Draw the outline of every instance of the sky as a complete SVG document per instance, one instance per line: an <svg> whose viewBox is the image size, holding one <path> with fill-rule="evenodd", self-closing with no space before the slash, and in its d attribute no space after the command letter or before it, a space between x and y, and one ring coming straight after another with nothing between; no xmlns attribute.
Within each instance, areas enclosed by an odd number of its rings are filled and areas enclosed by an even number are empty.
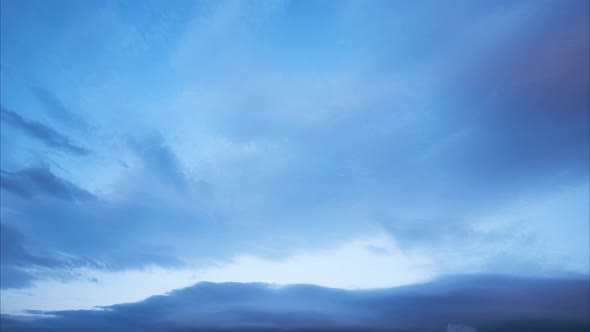
<svg viewBox="0 0 590 332"><path fill-rule="evenodd" d="M0 29L1 173L1 324L13 331L44 329L38 317L53 316L54 330L103 322L130 331L114 318L129 315L153 327L175 319L179 331L197 321L210 327L234 319L237 327L264 321L273 326L299 327L297 321L317 322L307 314L320 311L316 326L386 328L411 326L387 320L391 313L369 317L362 314L382 302L393 311L403 305L398 293L410 289L409 303L434 289L444 288L450 315L487 326L496 317L548 317L542 303L528 315L500 307L518 282L526 284L522 302L550 298L563 289L572 310L554 315L588 325L588 316L581 316L590 272L590 4L583 0L556 0L400 1L195 1L2 0ZM478 289L502 289L506 296L496 302L488 292L474 292L495 307L484 320L485 307L467 311L462 296L473 289L445 282L455 277ZM162 314L151 320L144 315L165 305L180 309L174 315ZM208 291L236 295L218 303L207 302ZM217 320L197 320L208 310L220 310ZM299 302L299 296L328 302L318 309L313 301ZM276 318L264 308L276 304ZM259 295L267 300L250 302Z"/></svg>

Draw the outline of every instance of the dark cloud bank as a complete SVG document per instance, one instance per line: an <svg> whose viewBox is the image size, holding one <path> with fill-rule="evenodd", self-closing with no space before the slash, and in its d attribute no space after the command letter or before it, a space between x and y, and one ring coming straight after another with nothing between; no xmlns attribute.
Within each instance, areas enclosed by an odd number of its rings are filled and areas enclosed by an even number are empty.
<svg viewBox="0 0 590 332"><path fill-rule="evenodd" d="M115 305L96 310L33 312L55 315L51 318L31 319L6 315L2 316L2 331L308 331L445 331L448 322L459 322L476 327L480 331L588 331L590 327L589 279L536 279L489 275L447 277L429 283L388 289L351 291L308 285L293 285L281 287L259 283L202 283L161 296L153 296L141 302Z"/></svg>

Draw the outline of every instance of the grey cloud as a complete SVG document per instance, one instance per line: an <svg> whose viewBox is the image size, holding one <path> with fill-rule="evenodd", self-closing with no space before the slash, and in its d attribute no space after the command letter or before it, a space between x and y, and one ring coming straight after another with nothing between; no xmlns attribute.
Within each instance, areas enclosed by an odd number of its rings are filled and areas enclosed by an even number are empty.
<svg viewBox="0 0 590 332"><path fill-rule="evenodd" d="M27 120L17 113L6 108L1 107L2 119L12 126L22 131L28 135L36 139L53 148L81 156L90 154L91 150L73 144L69 138L49 127L39 122Z"/></svg>
<svg viewBox="0 0 590 332"><path fill-rule="evenodd" d="M33 253L26 248L25 236L19 230L13 226L2 223L0 226L0 270L2 278L0 280L0 288L4 289L13 288L27 288L32 286L33 281L46 277L51 273L55 277L66 276L70 270L77 267L86 266L96 267L96 264L88 260L69 257L51 257L38 255Z"/></svg>
<svg viewBox="0 0 590 332"><path fill-rule="evenodd" d="M34 281L38 279L34 275L26 271L19 268L2 264L0 267L0 289L17 289L28 288L32 286Z"/></svg>
<svg viewBox="0 0 590 332"><path fill-rule="evenodd" d="M144 167L145 176L149 177L166 189L170 189L177 194L187 194L189 188L189 184L180 162L174 153L159 134L152 134L148 136L138 139L129 140L129 144L133 150L140 158Z"/></svg>
<svg viewBox="0 0 590 332"><path fill-rule="evenodd" d="M202 256L218 257L222 252L226 253L231 246L211 239L226 233L222 224L210 222L211 218L193 206L200 201L198 197L188 196L192 185L185 176L175 155L160 138L156 139L136 142L134 147L140 158L140 167L130 167L120 193L113 197L98 197L73 183L57 176L46 166L27 167L16 171L1 170L2 206L16 212L3 215L3 222L15 225L22 225L24 230L36 230L26 234L28 243L43 243L41 250L65 253L74 257L88 257L88 261L77 259L78 264L113 270L141 268L148 264L170 267L183 265L171 249L188 250ZM180 202L171 199L170 193L183 195L192 199ZM29 261L22 264L28 263L34 268L33 263Z"/></svg>
<svg viewBox="0 0 590 332"><path fill-rule="evenodd" d="M24 264L26 265L38 263L37 258L28 253L23 246L23 238L22 234L12 227L0 223L0 279L0 288L4 289L9 288L25 288L31 286L32 281L36 279L33 275L20 269L19 266Z"/></svg>
<svg viewBox="0 0 590 332"><path fill-rule="evenodd" d="M23 245L33 245L37 252L44 252L48 257L52 257L60 263L46 266L48 274L46 278L52 278L50 274L55 270L58 278L68 278L61 272L62 268L73 269L86 266L93 268L111 270L141 269L146 265L154 264L169 267L179 266L183 263L175 257L169 246L173 243L181 244L190 237L195 238L194 230L199 225L191 225L191 229L184 228L168 230L171 220L182 222L191 219L183 212L177 212L165 207L158 208L133 202L106 202L96 199L77 201L62 199L49 199L45 196L40 196L35 199L22 199L18 196L10 196L3 193L2 202L3 206L9 206L20 213L6 213L2 221L14 225L22 225L23 232L32 228L36 232L25 232L26 238L22 241ZM18 267L36 269L37 265L32 260L21 260ZM203 241L202 246L203 254L210 253L207 249L208 241ZM183 237L175 237L176 233L186 234Z"/></svg>
<svg viewBox="0 0 590 332"><path fill-rule="evenodd" d="M34 237L23 235L15 226L2 223L1 228L1 241L0 264L2 275L0 285L1 289L18 288L30 288L36 280L59 280L66 282L78 276L76 269L84 267L100 270L123 270L133 268L141 268L147 264L155 264L168 267L181 265L179 261L162 253L153 252L136 244L130 246L134 248L119 251L120 245L113 245L114 252L106 253L107 248L96 249L92 252L85 248L78 250L68 250L67 255L61 252L64 248L59 246L49 247L40 247L36 245ZM96 240L90 238L85 234L79 233L80 237L85 237L84 241L96 244ZM95 260L80 254L91 254ZM98 282L97 278L90 278L89 281ZM35 250L30 250L29 245Z"/></svg>
<svg viewBox="0 0 590 332"><path fill-rule="evenodd" d="M174 153L159 136L151 136L146 139L133 141L131 145L138 158L138 162L126 169L126 175L117 194L107 197L98 197L75 184L57 176L46 166L29 167L14 171L1 170L2 207L15 212L3 214L3 222L12 225L20 225L26 236L22 243L34 245L38 251L51 253L60 252L77 258L66 267L59 256L60 263L53 267L47 266L47 270L56 269L59 278L63 278L62 268L72 269L78 266L90 266L94 268L113 270L138 269L151 264L168 267L182 266L183 261L177 257L179 251L185 253L190 250L190 260L196 256L217 259L234 250L238 246L219 241L220 237L229 238L236 235L240 230L229 232L223 223L212 223L212 217L203 213L200 207L203 183L190 181L183 172L182 167ZM19 269L35 268L35 264L29 260L19 262ZM188 199L177 200L179 196Z"/></svg>
<svg viewBox="0 0 590 332"><path fill-rule="evenodd" d="M95 199L94 195L70 182L53 174L46 165L26 168L13 172L1 170L1 188L13 193L22 197L29 198L40 195L44 195L67 200L78 201L90 200Z"/></svg>
<svg viewBox="0 0 590 332"><path fill-rule="evenodd" d="M588 279L531 279L486 275L445 277L429 283L388 289L354 291L324 288L310 285L292 285L279 287L258 283L250 284L228 283L219 284L202 283L161 296L154 296L140 302L115 305L96 310L44 312L30 312L54 315L54 318L23 319L12 316L2 316L2 327L8 331L57 331L67 329L89 329L117 331L330 331L444 331L449 322L459 322L476 327L480 331L586 331L590 327Z"/></svg>
<svg viewBox="0 0 590 332"><path fill-rule="evenodd" d="M538 182L554 179L554 174L564 172L576 176L586 176L589 165L590 105L589 63L590 49L589 3L582 1L565 1L558 5L539 1L535 9L535 19L523 22L509 39L502 34L490 39L490 46L465 56L471 44L467 43L457 50L457 57L462 63L457 69L457 76L452 76L445 93L459 98L462 106L447 114L452 122L460 120L464 124L468 121L477 132L453 151L449 164L454 166L467 177L474 175L490 175L489 187L507 183L520 184L534 180ZM453 90L460 85L463 91Z"/></svg>

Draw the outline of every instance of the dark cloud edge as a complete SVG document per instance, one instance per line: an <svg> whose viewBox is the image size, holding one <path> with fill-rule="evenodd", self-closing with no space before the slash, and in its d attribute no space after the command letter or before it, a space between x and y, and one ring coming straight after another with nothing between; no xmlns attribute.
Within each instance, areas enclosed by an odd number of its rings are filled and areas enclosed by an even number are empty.
<svg viewBox="0 0 590 332"><path fill-rule="evenodd" d="M76 156L85 156L93 154L93 151L87 148L73 144L70 138L52 128L40 122L26 119L18 113L1 105L0 109L3 121L15 128L21 131L27 135L41 142L47 146Z"/></svg>
<svg viewBox="0 0 590 332"><path fill-rule="evenodd" d="M586 276L556 279L520 277L501 275L461 275L441 278L427 283L384 289L360 290L347 290L300 284L282 286L260 283L217 283L203 282L162 295L152 296L142 301L102 307L98 310L30 311L29 314L40 314L53 316L39 318L23 316L1 315L1 331L70 331L77 330L96 331L101 330L120 331L359 331L445 331L448 323L461 323L473 326L480 331L590 331L590 277Z"/></svg>
<svg viewBox="0 0 590 332"><path fill-rule="evenodd" d="M65 179L55 175L47 165L41 164L22 168L16 171L0 170L1 181L0 188L23 198L28 199L38 195L44 195L68 201L84 201L95 200L98 198L88 191Z"/></svg>

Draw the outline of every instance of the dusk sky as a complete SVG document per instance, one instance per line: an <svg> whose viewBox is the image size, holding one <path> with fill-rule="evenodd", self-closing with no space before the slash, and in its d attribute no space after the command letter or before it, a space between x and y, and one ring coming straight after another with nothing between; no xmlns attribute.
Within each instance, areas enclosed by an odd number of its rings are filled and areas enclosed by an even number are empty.
<svg viewBox="0 0 590 332"><path fill-rule="evenodd" d="M324 328L416 328L444 332L447 322L492 324L524 317L545 318L586 332L589 324L590 222L590 4L587 0L319 1L203 1L1 0L1 309L3 331L60 331L67 327L93 327L103 331L169 331L193 327ZM542 302L556 300L564 305L554 311ZM429 324L418 318L422 312L432 318ZM145 325L124 325L137 318ZM464 304L474 300L472 311Z"/></svg>

